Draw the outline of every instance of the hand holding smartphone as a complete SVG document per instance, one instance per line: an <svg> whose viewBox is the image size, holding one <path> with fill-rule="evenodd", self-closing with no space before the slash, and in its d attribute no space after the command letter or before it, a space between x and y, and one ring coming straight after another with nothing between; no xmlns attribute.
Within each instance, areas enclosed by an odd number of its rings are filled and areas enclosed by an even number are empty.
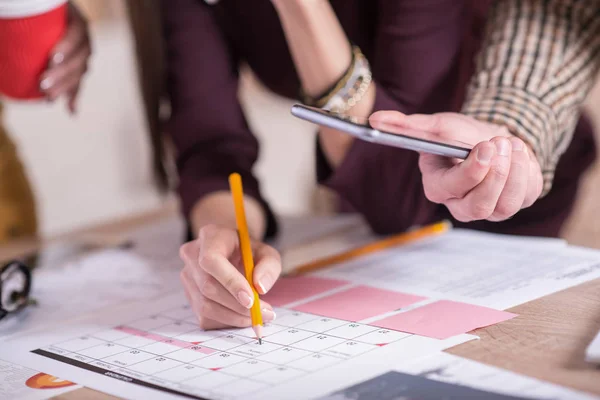
<svg viewBox="0 0 600 400"><path fill-rule="evenodd" d="M350 135L360 140L419 152L419 168L423 185L423 192L429 201L446 206L454 218L462 222L468 222L480 220L503 221L513 216L522 209L532 206L542 193L543 179L537 157L524 141L513 135L506 126L477 120L471 116L454 113L421 114L407 115L394 111L383 111L375 113L369 120L342 115L300 105L295 105L291 113L300 118ZM470 144L450 139L455 137L461 138ZM422 131L422 127L433 131Z"/></svg>
<svg viewBox="0 0 600 400"><path fill-rule="evenodd" d="M411 129L405 129L390 125L387 130L375 129L369 124L368 120L331 112L317 108L297 104L292 107L291 114L299 118L323 126L347 133L358 139L374 143L426 153L465 160L471 151L470 145L456 141L441 142L438 137L428 132Z"/></svg>

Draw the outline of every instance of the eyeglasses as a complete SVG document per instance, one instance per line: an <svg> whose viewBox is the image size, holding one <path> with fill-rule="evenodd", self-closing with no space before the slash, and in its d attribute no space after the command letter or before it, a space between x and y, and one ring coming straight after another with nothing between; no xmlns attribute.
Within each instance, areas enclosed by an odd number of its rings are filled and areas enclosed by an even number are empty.
<svg viewBox="0 0 600 400"><path fill-rule="evenodd" d="M5 265L0 270L0 320L10 313L16 312L26 307L31 302L29 297L31 286L31 274L30 269L26 265L19 261L12 261Z"/></svg>

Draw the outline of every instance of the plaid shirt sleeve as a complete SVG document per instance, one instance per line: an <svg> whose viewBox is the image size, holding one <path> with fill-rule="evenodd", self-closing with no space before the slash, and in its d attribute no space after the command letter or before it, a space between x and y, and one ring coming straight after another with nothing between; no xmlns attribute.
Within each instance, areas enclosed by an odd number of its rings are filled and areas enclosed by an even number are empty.
<svg viewBox="0 0 600 400"><path fill-rule="evenodd" d="M593 85L600 63L600 0L496 0L492 8L482 49L478 56L476 72L470 83L466 101L461 112L478 119L506 126L512 133L527 142L534 151L541 167L544 179L544 195L550 190L557 162L569 145L580 114L580 107Z"/></svg>

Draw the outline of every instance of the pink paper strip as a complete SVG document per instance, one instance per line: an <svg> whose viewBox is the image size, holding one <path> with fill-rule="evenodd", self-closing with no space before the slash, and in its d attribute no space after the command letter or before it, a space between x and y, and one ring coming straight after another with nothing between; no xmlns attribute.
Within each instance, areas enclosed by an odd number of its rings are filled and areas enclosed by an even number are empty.
<svg viewBox="0 0 600 400"><path fill-rule="evenodd" d="M170 338L159 335L129 327L125 326L119 326L115 329L135 336L142 337L152 340L160 342Z"/></svg>
<svg viewBox="0 0 600 400"><path fill-rule="evenodd" d="M113 329L132 335L141 337L145 337L149 334L148 333L137 329L126 326L117 326L117 327Z"/></svg>
<svg viewBox="0 0 600 400"><path fill-rule="evenodd" d="M358 286L294 307L294 310L323 316L331 318L341 319L351 321L358 321L376 316L402 308L426 299L424 297L381 289L364 286Z"/></svg>
<svg viewBox="0 0 600 400"><path fill-rule="evenodd" d="M165 341L163 340L168 339L170 338L166 337L156 334L151 333L147 333L144 337L148 339L160 342Z"/></svg>
<svg viewBox="0 0 600 400"><path fill-rule="evenodd" d="M282 306L313 296L317 295L350 283L346 281L306 276L280 278L271 290L261 298L273 306Z"/></svg>
<svg viewBox="0 0 600 400"><path fill-rule="evenodd" d="M471 331L475 329L495 324L518 316L512 313L474 305L446 300L442 300L371 323L372 325L388 329L400 331L438 339L444 339Z"/></svg>
<svg viewBox="0 0 600 400"><path fill-rule="evenodd" d="M186 348L192 345L191 343L178 340L170 338L166 338L160 341L163 343L164 343L182 348Z"/></svg>
<svg viewBox="0 0 600 400"><path fill-rule="evenodd" d="M191 350L205 354L212 354L218 351L207 347L196 345L193 346L187 348L190 350Z"/></svg>
<svg viewBox="0 0 600 400"><path fill-rule="evenodd" d="M143 331L133 328L125 326L119 326L113 329L136 336L143 337L160 342L166 343L175 346L182 348L185 348L205 354L212 354L217 351L206 347L196 345L193 343L182 341Z"/></svg>

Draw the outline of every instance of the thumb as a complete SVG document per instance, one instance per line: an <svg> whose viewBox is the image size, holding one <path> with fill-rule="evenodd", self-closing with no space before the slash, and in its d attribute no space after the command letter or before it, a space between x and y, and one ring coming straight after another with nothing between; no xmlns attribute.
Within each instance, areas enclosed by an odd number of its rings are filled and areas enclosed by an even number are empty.
<svg viewBox="0 0 600 400"><path fill-rule="evenodd" d="M452 115L442 113L434 114L414 114L408 115L394 111L382 111L374 113L369 120L374 129L396 132L393 128L401 128L412 131L416 134L416 132L425 132L436 135L446 134L465 126L460 125L460 121L455 121Z"/></svg>
<svg viewBox="0 0 600 400"><path fill-rule="evenodd" d="M443 156L433 154L425 153L419 153L419 168L422 175L431 175L440 173L440 171L449 169L455 166L458 162L453 159Z"/></svg>
<svg viewBox="0 0 600 400"><path fill-rule="evenodd" d="M412 115L407 115L404 119L403 126L411 129L427 131L431 133L441 133L448 130L448 122L446 118L442 115L438 114L426 115L428 114L414 114Z"/></svg>
<svg viewBox="0 0 600 400"><path fill-rule="evenodd" d="M430 115L424 114L417 114L407 115L397 111L379 111L372 114L369 121L376 130L388 126L396 126L411 129L428 131L434 133L440 130L441 126L444 122L443 115L437 114Z"/></svg>
<svg viewBox="0 0 600 400"><path fill-rule="evenodd" d="M379 129L378 126L387 125L385 124L402 126L406 115L398 111L377 111L370 116L369 121L374 129Z"/></svg>

